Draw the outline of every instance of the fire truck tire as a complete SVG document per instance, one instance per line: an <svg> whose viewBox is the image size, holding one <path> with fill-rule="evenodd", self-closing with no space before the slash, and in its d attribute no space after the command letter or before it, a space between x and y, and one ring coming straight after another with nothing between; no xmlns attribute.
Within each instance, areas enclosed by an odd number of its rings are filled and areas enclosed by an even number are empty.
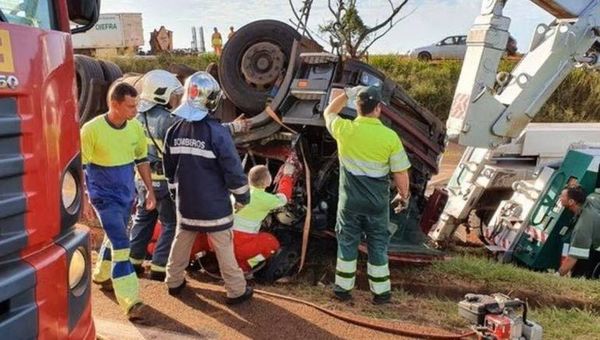
<svg viewBox="0 0 600 340"><path fill-rule="evenodd" d="M100 60L99 62L102 68L104 75L105 80L107 81L109 85L113 83L116 80L122 77L124 75L123 74L119 66L113 62Z"/></svg>
<svg viewBox="0 0 600 340"><path fill-rule="evenodd" d="M294 40L300 38L300 34L294 29L283 22L272 20L258 20L240 28L224 48L220 60L218 72L221 85L228 99L232 101L238 108L248 116L253 116L263 111L266 105L273 84L262 84L260 89L247 77L250 73L257 78L265 76L272 80L280 68L282 74L286 70ZM270 60L269 53L260 50L261 45L277 51L277 59ZM244 72L243 68L252 70ZM284 61L280 58L282 52ZM257 73L255 68L259 69Z"/></svg>
<svg viewBox="0 0 600 340"><path fill-rule="evenodd" d="M98 107L106 106L102 92L106 90L106 82L103 70L99 62L92 58L81 55L75 55L75 64L78 95L78 108L80 120L80 126L94 117L98 114ZM98 100L101 100L103 103L99 105Z"/></svg>

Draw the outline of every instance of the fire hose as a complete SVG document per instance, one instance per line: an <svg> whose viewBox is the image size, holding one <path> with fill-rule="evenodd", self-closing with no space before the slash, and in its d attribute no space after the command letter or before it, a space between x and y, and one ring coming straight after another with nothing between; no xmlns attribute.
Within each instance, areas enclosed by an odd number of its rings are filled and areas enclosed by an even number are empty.
<svg viewBox="0 0 600 340"><path fill-rule="evenodd" d="M358 319L351 316L336 312L308 301L275 293L262 290L253 290L258 294L292 302L308 306L337 319L342 321L362 327L386 333L402 336L424 339L432 339L449 340L453 339L457 340L469 338L477 334L473 331L460 334L448 334L446 335L404 330L377 324L367 321Z"/></svg>

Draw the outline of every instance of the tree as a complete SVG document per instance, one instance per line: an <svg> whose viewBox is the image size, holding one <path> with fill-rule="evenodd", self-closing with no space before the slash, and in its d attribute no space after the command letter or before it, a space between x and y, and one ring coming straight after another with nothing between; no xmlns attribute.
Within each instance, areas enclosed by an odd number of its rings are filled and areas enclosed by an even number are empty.
<svg viewBox="0 0 600 340"><path fill-rule="evenodd" d="M390 13L386 19L380 23L373 26L366 25L361 17L357 7L357 0L328 0L328 8L334 19L329 21L324 25L319 26L319 32L329 34L330 45L337 50L339 54L352 58L360 59L366 56L368 49L378 40L390 31L404 17L396 18L404 6L407 4L408 0L403 0L399 1L387 0L391 8ZM303 6L297 12L290 0L288 1L297 20L297 27L301 29L303 34L307 34L311 38L307 25L312 0L303 0Z"/></svg>

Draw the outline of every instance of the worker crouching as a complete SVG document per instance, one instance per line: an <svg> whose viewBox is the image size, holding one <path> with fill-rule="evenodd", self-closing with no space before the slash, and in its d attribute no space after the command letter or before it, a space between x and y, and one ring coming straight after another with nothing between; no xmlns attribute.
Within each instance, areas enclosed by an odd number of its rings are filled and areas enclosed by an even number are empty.
<svg viewBox="0 0 600 340"><path fill-rule="evenodd" d="M235 214L234 225L234 247L237 260L243 271L247 273L269 258L279 250L280 246L279 242L271 233L259 232L262 222L271 211L286 205L291 196L293 181L292 177L295 171L294 165L286 163L283 172L283 176L279 183L279 193L273 195L264 190L272 184L272 178L267 167L263 165L257 165L250 169L248 176L251 198L249 204L241 209Z"/></svg>
<svg viewBox="0 0 600 340"><path fill-rule="evenodd" d="M173 112L181 118L167 131L163 158L164 172L176 203L177 217L177 227L166 270L166 283L172 296L180 294L186 284L184 276L185 270L189 263L189 255L198 232L206 233L209 241L215 251L227 293L227 303L232 304L241 302L250 298L253 293L252 288L247 285L242 271L238 265L234 253L232 228L234 219L233 210L230 200L230 194L234 195L237 207L240 208L249 203L250 194L246 176L229 130L221 125L219 121L208 115L217 108L222 95L218 82L206 72L197 72L186 80L183 104Z"/></svg>

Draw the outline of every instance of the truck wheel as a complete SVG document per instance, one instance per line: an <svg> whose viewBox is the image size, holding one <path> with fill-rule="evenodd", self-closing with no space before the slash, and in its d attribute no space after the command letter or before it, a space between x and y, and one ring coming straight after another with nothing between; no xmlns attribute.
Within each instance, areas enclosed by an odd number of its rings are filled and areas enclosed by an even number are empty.
<svg viewBox="0 0 600 340"><path fill-rule="evenodd" d="M104 72L99 62L92 58L81 55L75 55L75 61L76 77L78 93L78 108L80 120L80 126L89 120L102 112L98 112L101 105L97 105L99 101L105 102L104 93L106 92L107 86L104 76Z"/></svg>
<svg viewBox="0 0 600 340"><path fill-rule="evenodd" d="M233 37L224 47L220 61L218 72L221 85L227 97L240 109L249 116L256 115L264 110L267 100L273 87L278 79L284 75L287 68L294 40L300 38L300 34L287 24L273 20L259 20L251 23L239 29Z"/></svg>
<svg viewBox="0 0 600 340"><path fill-rule="evenodd" d="M111 84L116 80L122 77L124 75L123 74L119 66L113 62L100 60L99 62L102 68L104 75L106 81L110 84Z"/></svg>
<svg viewBox="0 0 600 340"><path fill-rule="evenodd" d="M267 263L263 269L259 271L254 275L257 280L268 283L272 283L281 278L293 274L295 270L298 266L300 261L300 250L299 243L282 246L278 253L268 260Z"/></svg>
<svg viewBox="0 0 600 340"><path fill-rule="evenodd" d="M418 54L418 60L426 62L428 62L432 60L432 55L428 52L422 52Z"/></svg>

